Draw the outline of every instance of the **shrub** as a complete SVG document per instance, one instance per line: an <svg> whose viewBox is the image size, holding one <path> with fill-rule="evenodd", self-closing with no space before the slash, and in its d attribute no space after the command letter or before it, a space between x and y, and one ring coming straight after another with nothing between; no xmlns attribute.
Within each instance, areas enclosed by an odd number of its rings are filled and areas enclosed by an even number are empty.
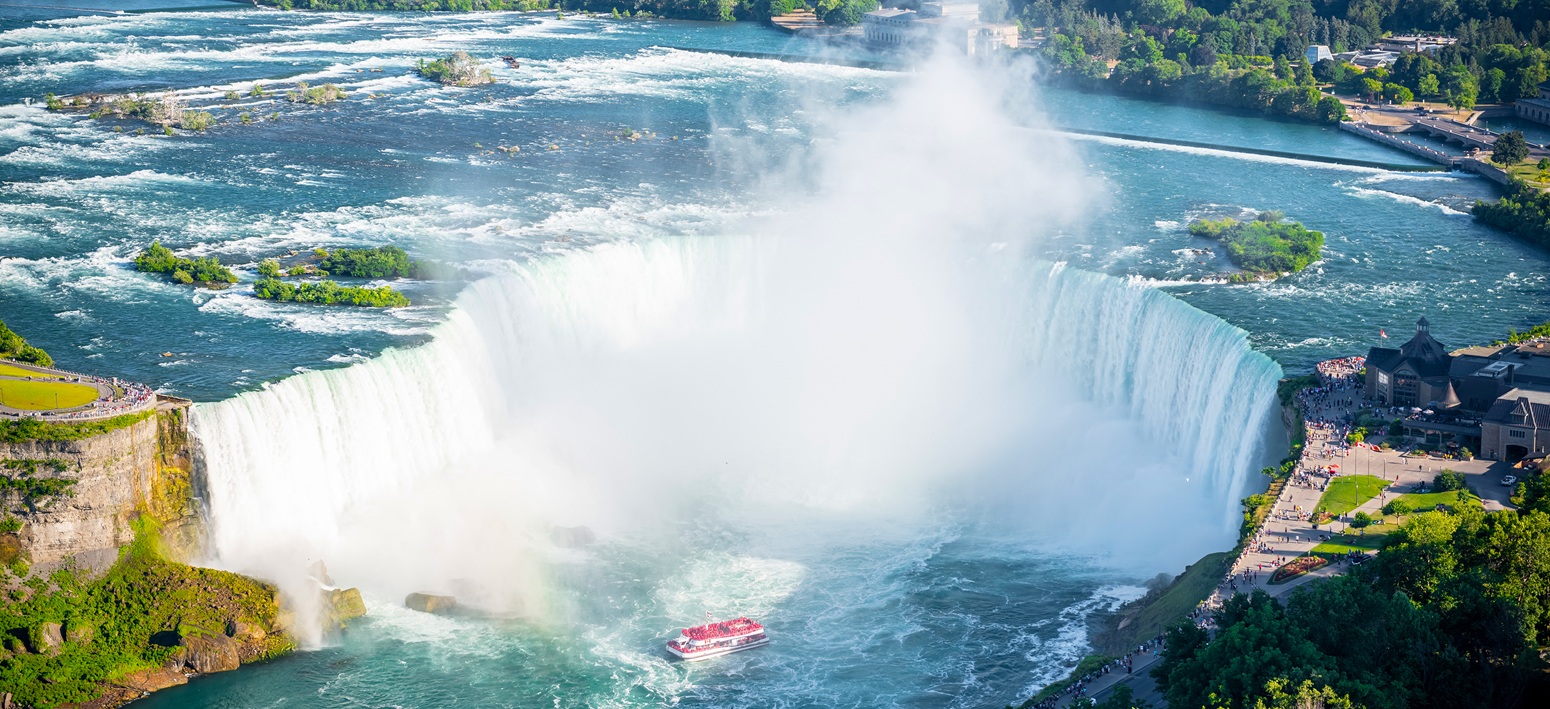
<svg viewBox="0 0 1550 709"><path fill-rule="evenodd" d="M363 278L409 277L415 272L416 264L410 260L406 252L400 248L393 246L384 246L375 248L351 249L345 248L326 253L319 262L318 267L332 274Z"/></svg>
<svg viewBox="0 0 1550 709"><path fill-rule="evenodd" d="M293 103L305 103L311 105L325 105L346 98L347 94L336 85L331 83L316 87L311 87L305 82L298 82L296 90L287 92L287 99Z"/></svg>
<svg viewBox="0 0 1550 709"><path fill-rule="evenodd" d="M1225 244L1229 260L1249 274L1275 276L1299 271L1319 259L1324 240L1323 233L1308 230L1298 223L1280 221L1284 217L1278 212L1265 212L1251 222L1241 222L1228 218L1217 221L1200 220L1190 224L1189 231L1192 235L1220 241Z"/></svg>
<svg viewBox="0 0 1550 709"><path fill-rule="evenodd" d="M7 514L3 519L0 519L0 534L13 534L21 530L23 525L20 519L12 515Z"/></svg>
<svg viewBox="0 0 1550 709"><path fill-rule="evenodd" d="M248 94L252 97L262 97L266 95L266 91L262 85L258 83L254 83Z"/></svg>
<svg viewBox="0 0 1550 709"><path fill-rule="evenodd" d="M391 287L383 286L375 288L343 286L333 281L296 284L287 283L271 278L264 278L254 283L254 294L258 298L283 302L313 303L331 305L335 304L371 307L403 307L411 304L407 297Z"/></svg>
<svg viewBox="0 0 1550 709"><path fill-rule="evenodd" d="M6 358L47 367L53 365L53 359L43 350L31 345L22 337L7 327L4 323L0 321L0 358Z"/></svg>
<svg viewBox="0 0 1550 709"><path fill-rule="evenodd" d="M1360 529L1371 525L1375 520L1365 512L1356 512L1350 526Z"/></svg>
<svg viewBox="0 0 1550 709"><path fill-rule="evenodd" d="M270 278L278 278L281 274L280 267L278 261L274 259L266 259L261 261L257 268L257 272L262 276Z"/></svg>
<svg viewBox="0 0 1550 709"><path fill-rule="evenodd" d="M229 101L234 101L240 98L239 94L234 90L229 90L225 93L224 98Z"/></svg>
<svg viewBox="0 0 1550 709"><path fill-rule="evenodd" d="M1435 476L1433 483L1433 489L1438 492L1442 492L1465 489L1465 479L1463 475L1449 469L1445 469Z"/></svg>
<svg viewBox="0 0 1550 709"><path fill-rule="evenodd" d="M183 111L179 119L179 127L185 130L193 130L202 131L214 124L214 117L211 113L202 111Z"/></svg>

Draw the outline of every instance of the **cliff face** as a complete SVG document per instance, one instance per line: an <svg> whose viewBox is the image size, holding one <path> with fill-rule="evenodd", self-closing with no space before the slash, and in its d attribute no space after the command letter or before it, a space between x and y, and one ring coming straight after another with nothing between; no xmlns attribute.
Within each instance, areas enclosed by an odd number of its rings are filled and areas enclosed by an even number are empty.
<svg viewBox="0 0 1550 709"><path fill-rule="evenodd" d="M183 560L196 553L201 535L198 512L193 499L193 468L186 422L186 403L165 402L147 419L107 433L73 441L30 441L0 445L0 477L0 509L23 523L16 535L23 553L34 563L54 562L84 552L115 550L133 541L135 534L131 521L138 512L150 513L160 523L169 556Z"/></svg>

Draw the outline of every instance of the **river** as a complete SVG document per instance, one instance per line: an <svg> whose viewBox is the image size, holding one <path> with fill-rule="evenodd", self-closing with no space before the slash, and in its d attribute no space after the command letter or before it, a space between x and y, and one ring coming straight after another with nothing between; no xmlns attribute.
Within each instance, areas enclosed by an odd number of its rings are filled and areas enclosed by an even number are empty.
<svg viewBox="0 0 1550 709"><path fill-rule="evenodd" d="M1486 341L1544 318L1546 254L1472 222L1466 210L1495 187L1471 176L1361 168L1232 152L1234 146L1405 165L1415 160L1334 129L1045 88L1023 69L973 67L949 58L904 72L726 56L691 49L816 54L823 50L760 26L517 15L287 13L242 9L107 15L7 8L0 25L0 317L70 369L129 377L198 402L193 423L206 459L216 565L281 578L323 557L340 583L363 587L371 616L291 657L159 693L147 705L980 706L1012 702L1061 675L1085 652L1090 614L1139 593L1141 581L1233 543L1236 505L1274 450L1273 381L1326 357L1364 352L1384 329L1399 342L1421 314L1449 346ZM267 303L249 296L255 261L293 251L382 243L465 268L462 282L399 282L415 305L387 311ZM1184 229L1191 219L1276 209L1326 234L1325 258L1305 272L1260 285L1210 283L1230 265ZM219 117L214 129L167 138L40 108L42 94L170 90ZM691 667L667 662L659 644L706 613L755 615L771 627L770 647ZM151 240L239 267L243 282L225 291L194 290L134 272L129 260ZM412 75L414 63L457 51L519 58L520 69L493 62L494 86L440 88ZM256 82L279 94L298 81L340 84L350 98L322 108L246 96ZM404 592L455 591L489 613L444 619L403 609ZM552 543L553 526L588 525L600 539L582 550ZM1143 136L1138 141L1077 135L1062 127ZM1181 147L1145 138L1215 143L1225 150Z"/></svg>

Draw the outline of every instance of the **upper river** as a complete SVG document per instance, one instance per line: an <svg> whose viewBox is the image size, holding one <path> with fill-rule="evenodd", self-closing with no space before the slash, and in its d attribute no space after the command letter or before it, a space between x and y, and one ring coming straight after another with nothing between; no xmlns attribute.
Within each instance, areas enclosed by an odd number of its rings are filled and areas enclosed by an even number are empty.
<svg viewBox="0 0 1550 709"><path fill-rule="evenodd" d="M886 104L914 73L730 56L691 49L818 55L822 49L753 23L718 24L499 14L310 13L236 9L82 15L7 5L0 9L0 319L54 356L59 367L144 381L160 391L210 403L195 418L214 459L236 446L261 417L305 418L303 388L361 392L369 375L301 378L372 365L384 351L458 339L437 334L471 297L466 282L402 282L414 306L386 311L261 302L250 295L257 260L320 247L395 245L491 279L524 272L524 298L601 285L621 264L586 266L539 289L531 269L593 248L737 234L781 215L789 197L756 179L831 149L825 114ZM429 617L402 609L398 585L336 576L364 585L373 615L339 641L270 664L207 678L151 697L146 706L1001 706L1056 678L1085 651L1088 614L1137 593L1137 582L1161 569L1047 541L1069 522L1031 521L1032 535L963 510L1005 509L960 499L904 521L823 515L824 505L784 499L745 516L677 517L673 526L610 536L588 552L541 558L542 612L504 620ZM1124 280L1140 314L1156 319L1162 292L1227 323L1183 321L1249 347L1229 351L1261 385L1276 365L1297 374L1326 357L1366 353L1382 329L1402 339L1422 314L1450 347L1482 342L1547 319L1546 252L1474 223L1469 205L1496 196L1495 185L1470 175L1356 167L1234 152L1236 147L1410 166L1415 159L1330 128L1029 85L1026 130L1059 135L1065 160L1095 185L1076 219L1005 224L1007 241L1030 240L1033 261ZM1208 443L1176 446L1168 420L1195 414L1138 412L1175 374L1147 368L1153 379L1092 403L1119 422L1087 442L1088 458L1054 458L1032 443L1022 462L1148 470L1147 440L1162 449L1159 478L1189 480L1190 466L1215 452L1259 445L1259 434L1213 419ZM1278 210L1327 236L1323 261L1272 283L1233 285L1209 281L1231 266L1185 230L1191 219ZM170 90L217 115L215 128L169 138L42 107L42 95ZM769 648L686 669L653 652L666 632L710 609L765 617L776 640ZM243 282L223 292L189 288L133 271L131 258L152 241L236 266ZM413 75L414 63L461 50L490 61L496 84L466 89L439 87ZM251 497L246 534L350 534L357 514L267 523L282 495ZM339 84L350 97L323 108L247 96L255 82L279 94L299 81ZM1252 467L1243 463L1231 482L1212 480L1208 508L1231 507ZM518 389L503 412L528 427L545 392ZM428 356L367 371L436 376L447 361ZM1204 542L1168 553L1196 557L1232 542L1213 519ZM1082 499L1106 497L1107 484L1056 486ZM491 425L490 450L513 451L520 444ZM554 348L556 370L594 350ZM267 472L227 467L216 487ZM438 499L423 508L455 518L462 507ZM1063 132L1064 127L1137 136L1118 140ZM437 432L447 449L474 445L450 430ZM877 194L909 194L912 185L878 181ZM1207 142L1225 150L1182 147L1150 139ZM1190 525L1160 510L1147 524ZM306 480L276 464L274 474L297 486ZM573 380L608 381L625 366ZM1100 440L1137 442L1105 452ZM1199 403L1220 400L1199 383ZM1142 372L1136 359L1112 364Z"/></svg>

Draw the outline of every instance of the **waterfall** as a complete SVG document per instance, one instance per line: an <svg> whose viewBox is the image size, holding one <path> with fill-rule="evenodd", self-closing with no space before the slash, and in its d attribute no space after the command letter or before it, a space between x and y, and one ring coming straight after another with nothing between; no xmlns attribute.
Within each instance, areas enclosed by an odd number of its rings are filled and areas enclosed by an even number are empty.
<svg viewBox="0 0 1550 709"><path fill-rule="evenodd" d="M326 556L331 567L354 562L356 578L382 568L387 589L400 592L413 578L467 576L472 550L532 544L536 533L555 524L608 525L648 511L662 511L700 489L724 490L727 478L753 489L762 509L785 504L877 509L910 491L965 485L959 471L987 464L982 450L1029 437L1010 423L1020 409L1050 409L1058 427L1083 425L1060 395L1007 385L997 370L1022 369L1081 395L1095 412L1120 412L1125 447L1175 461L1208 514L1197 523L1211 540L1231 539L1238 501L1263 455L1280 367L1248 346L1245 332L1164 293L1093 273L1006 256L994 288L976 284L968 301L941 306L949 289L907 277L894 289L883 277L838 291L795 289L775 271L803 256L756 237L690 237L612 244L532 262L470 285L430 342L339 369L305 372L217 403L197 405L191 418L208 477L215 563L259 572ZM1002 299L997 329L961 325L983 293ZM1040 438L1043 450L1058 448L1064 432ZM1087 462L1055 462L1050 467L1102 468ZM1149 474L1170 491L1178 487L1167 474ZM805 295L810 307L785 312ZM853 311L844 298L870 302ZM531 579L530 566L509 575Z"/></svg>

